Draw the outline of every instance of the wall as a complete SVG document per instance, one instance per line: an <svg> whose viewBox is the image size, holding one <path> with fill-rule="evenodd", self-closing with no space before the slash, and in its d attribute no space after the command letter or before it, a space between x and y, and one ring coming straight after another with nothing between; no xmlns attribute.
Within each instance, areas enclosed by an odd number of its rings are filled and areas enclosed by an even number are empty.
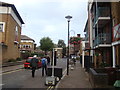
<svg viewBox="0 0 120 90"><path fill-rule="evenodd" d="M17 59L15 58L20 57L20 53L18 48L19 44L16 44L14 43L15 39L15 29L17 25L18 29L18 41L20 44L20 40L21 28L17 23L13 17L9 14L10 15L4 14L2 14L2 20L0 20L0 21L5 22L5 31L2 35L2 39L7 46L8 47L3 47L3 49L2 53L3 59L4 61L2 62L6 61L8 59L12 59L10 58Z"/></svg>

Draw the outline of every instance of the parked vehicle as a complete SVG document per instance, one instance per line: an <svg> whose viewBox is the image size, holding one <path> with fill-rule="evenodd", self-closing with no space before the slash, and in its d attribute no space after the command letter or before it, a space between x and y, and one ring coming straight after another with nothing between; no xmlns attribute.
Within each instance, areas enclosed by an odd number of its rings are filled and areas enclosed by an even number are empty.
<svg viewBox="0 0 120 90"><path fill-rule="evenodd" d="M28 57L28 58L24 64L24 68L26 69L30 69L31 67L30 68L30 63L33 57ZM39 60L38 65L37 69L38 68L41 68L42 64L41 65L41 60L37 59Z"/></svg>

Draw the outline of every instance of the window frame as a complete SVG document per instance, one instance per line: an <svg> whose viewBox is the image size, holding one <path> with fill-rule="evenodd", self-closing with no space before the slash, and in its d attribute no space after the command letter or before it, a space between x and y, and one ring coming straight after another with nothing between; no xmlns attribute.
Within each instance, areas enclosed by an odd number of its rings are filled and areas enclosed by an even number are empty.
<svg viewBox="0 0 120 90"><path fill-rule="evenodd" d="M2 31L0 31L1 32L5 32L5 22L0 22L0 24L3 24Z"/></svg>

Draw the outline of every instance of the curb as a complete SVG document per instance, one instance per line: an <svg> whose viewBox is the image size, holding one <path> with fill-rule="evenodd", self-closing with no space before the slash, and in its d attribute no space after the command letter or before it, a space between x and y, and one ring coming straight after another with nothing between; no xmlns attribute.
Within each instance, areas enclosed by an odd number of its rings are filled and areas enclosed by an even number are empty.
<svg viewBox="0 0 120 90"><path fill-rule="evenodd" d="M19 68L12 70L8 70L1 72L4 73L5 73L17 70L22 69L24 68L22 67L20 68Z"/></svg>
<svg viewBox="0 0 120 90"><path fill-rule="evenodd" d="M2 68L12 66L21 65L25 63L18 61L20 62L17 62L5 63L2 65Z"/></svg>

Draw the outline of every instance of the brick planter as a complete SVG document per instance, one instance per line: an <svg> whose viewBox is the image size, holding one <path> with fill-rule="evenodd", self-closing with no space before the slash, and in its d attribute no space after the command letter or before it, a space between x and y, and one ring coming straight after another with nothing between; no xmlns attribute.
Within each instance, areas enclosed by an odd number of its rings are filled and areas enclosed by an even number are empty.
<svg viewBox="0 0 120 90"><path fill-rule="evenodd" d="M105 70L106 69L96 69L90 68L89 73L89 79L93 88L103 88L108 87L108 76Z"/></svg>

